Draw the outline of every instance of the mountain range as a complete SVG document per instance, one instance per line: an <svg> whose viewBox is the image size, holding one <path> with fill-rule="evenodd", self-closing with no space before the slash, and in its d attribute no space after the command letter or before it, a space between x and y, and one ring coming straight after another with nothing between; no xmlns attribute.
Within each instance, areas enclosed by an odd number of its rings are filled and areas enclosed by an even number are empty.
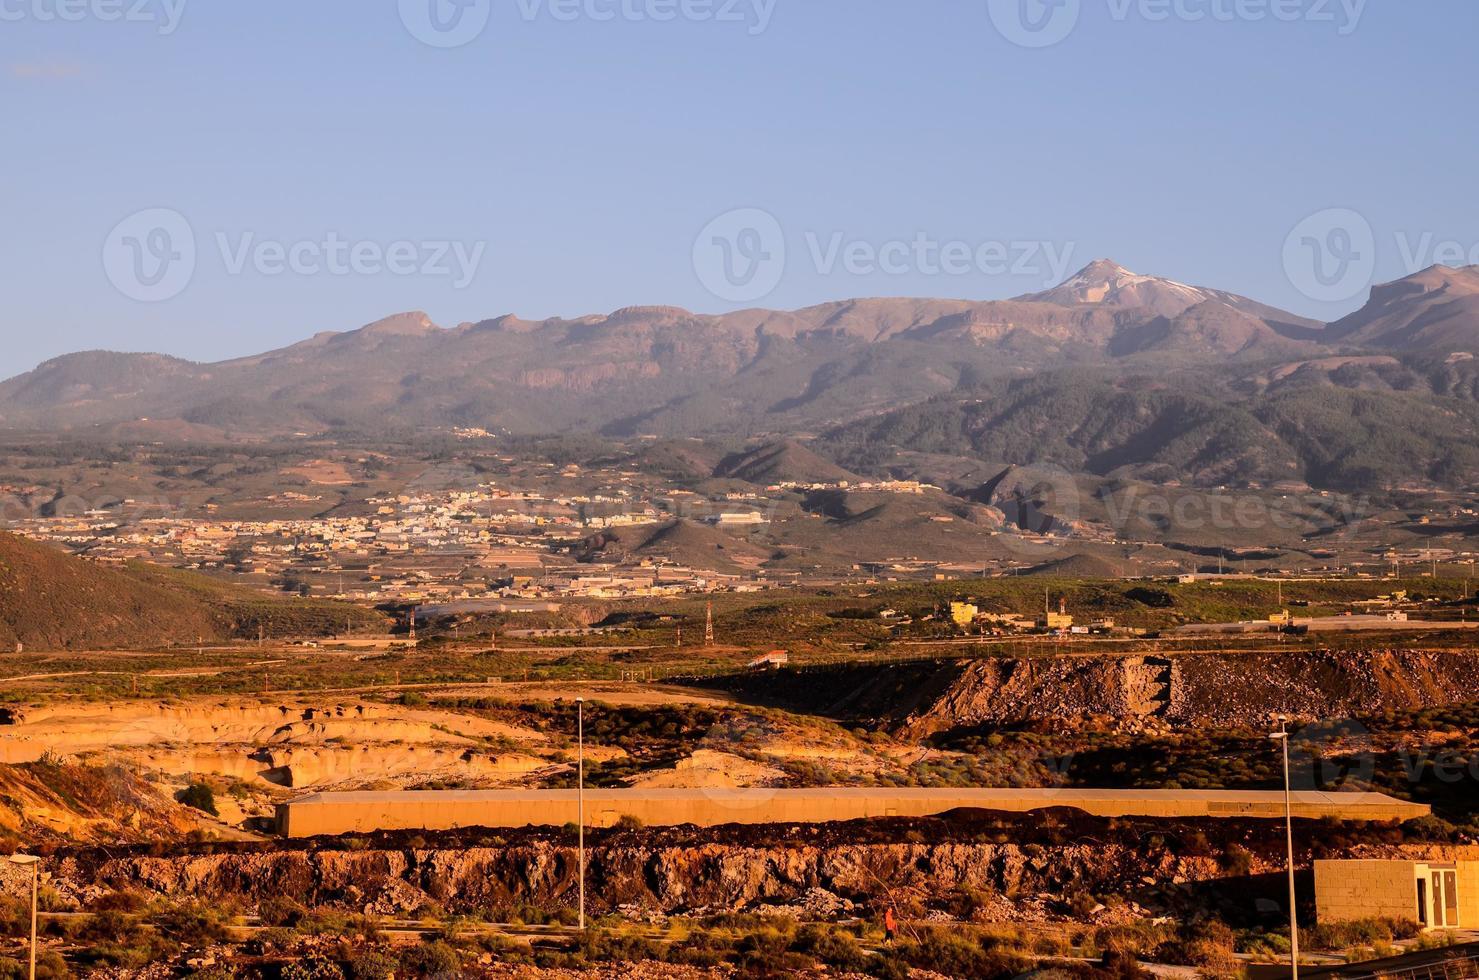
<svg viewBox="0 0 1479 980"><path fill-rule="evenodd" d="M1018 463L1049 462L1088 472L1217 484L1290 480L1321 486L1453 482L1469 475L1479 386L1479 268L1436 267L1374 289L1365 308L1334 324L1321 324L1225 291L1135 273L1100 259L1052 289L1007 300L855 299L792 311L750 310L709 316L669 307L634 307L604 316L528 321L509 316L442 329L421 312L396 315L347 333L322 333L286 349L205 365L158 354L88 352L59 357L0 384L0 429L86 432L128 438L237 439L344 430L367 432L466 427L513 434L588 432L613 437L822 435L817 444L850 470L898 469L897 453L922 450ZM1342 458L1344 450L1378 451L1392 448L1392 465Z"/></svg>

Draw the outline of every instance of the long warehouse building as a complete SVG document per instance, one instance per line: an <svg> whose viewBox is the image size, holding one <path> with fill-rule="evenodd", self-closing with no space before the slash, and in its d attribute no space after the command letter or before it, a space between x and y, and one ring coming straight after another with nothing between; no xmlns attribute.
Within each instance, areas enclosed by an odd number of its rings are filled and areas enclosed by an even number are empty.
<svg viewBox="0 0 1479 980"><path fill-rule="evenodd" d="M758 789L594 789L585 791L585 821L588 826L610 827L626 816L651 826L837 822L864 818L933 816L960 809L1026 812L1053 807L1070 807L1103 817L1220 818L1282 818L1286 810L1283 792L1225 791L1052 789L907 789L885 788ZM299 838L396 830L434 831L478 827L562 826L579 819L576 790L422 791L317 793L277 806L277 828L284 837ZM1374 793L1297 792L1292 796L1295 817L1377 821L1403 821L1428 815L1431 808Z"/></svg>

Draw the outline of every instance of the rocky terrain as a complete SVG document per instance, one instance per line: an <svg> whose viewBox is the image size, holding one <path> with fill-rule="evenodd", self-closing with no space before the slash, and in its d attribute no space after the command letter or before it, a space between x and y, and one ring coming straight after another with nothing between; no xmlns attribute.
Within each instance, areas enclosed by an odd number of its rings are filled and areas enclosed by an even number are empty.
<svg viewBox="0 0 1479 980"><path fill-rule="evenodd" d="M1151 910L1190 900L1194 887L1226 877L1227 848L1244 849L1252 874L1275 872L1280 865L1278 829L1268 824L1232 822L1214 829L1175 822L1095 820L1073 811L1044 811L1030 815L961 814L956 818L848 825L597 832L588 842L593 908L660 915L783 908L830 916L871 909L884 900L919 908L940 907L966 889L997 897L982 918L1040 918L1062 912L1079 895L1120 895ZM210 853L159 854L88 850L64 853L56 865L56 888L83 905L111 889L134 889L175 898L238 899L251 906L270 896L287 896L308 906L329 905L381 915L412 915L431 906L455 913L533 905L550 909L574 904L576 884L575 841L556 833L528 831L495 838L485 832L469 831L425 840L401 834L349 841L311 843L307 848L219 845ZM1142 838L1152 832L1160 843L1146 847Z"/></svg>
<svg viewBox="0 0 1479 980"><path fill-rule="evenodd" d="M743 675L718 682L722 687L746 698L876 726L913 739L957 728L1016 725L1036 721L1093 722L1119 728L1154 727L1185 729L1262 725L1275 713L1306 721L1461 703L1471 700L1479 680L1479 655L1471 652L1406 650L1356 651L1321 650L1257 654L1094 655L1048 658L997 658L804 668L764 675Z"/></svg>

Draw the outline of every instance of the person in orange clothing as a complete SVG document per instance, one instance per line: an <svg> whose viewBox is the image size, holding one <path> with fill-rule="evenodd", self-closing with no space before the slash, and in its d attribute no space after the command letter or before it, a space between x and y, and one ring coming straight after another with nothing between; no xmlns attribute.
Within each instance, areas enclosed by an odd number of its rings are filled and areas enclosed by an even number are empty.
<svg viewBox="0 0 1479 980"><path fill-rule="evenodd" d="M891 946L894 942L897 930L897 922L894 908L890 906L885 909L884 922L885 935L887 944Z"/></svg>

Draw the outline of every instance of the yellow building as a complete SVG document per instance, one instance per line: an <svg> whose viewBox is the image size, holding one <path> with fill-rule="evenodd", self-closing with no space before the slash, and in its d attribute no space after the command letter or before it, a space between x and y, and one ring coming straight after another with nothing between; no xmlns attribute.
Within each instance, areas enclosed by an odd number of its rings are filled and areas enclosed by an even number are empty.
<svg viewBox="0 0 1479 980"><path fill-rule="evenodd" d="M962 602L951 602L950 607L951 619L956 626L964 628L973 624L979 614L979 607L972 603Z"/></svg>
<svg viewBox="0 0 1479 980"><path fill-rule="evenodd" d="M1322 924L1381 918L1415 921L1427 929L1454 929L1479 927L1479 861L1424 862L1412 860L1328 860L1314 862L1317 920Z"/></svg>

